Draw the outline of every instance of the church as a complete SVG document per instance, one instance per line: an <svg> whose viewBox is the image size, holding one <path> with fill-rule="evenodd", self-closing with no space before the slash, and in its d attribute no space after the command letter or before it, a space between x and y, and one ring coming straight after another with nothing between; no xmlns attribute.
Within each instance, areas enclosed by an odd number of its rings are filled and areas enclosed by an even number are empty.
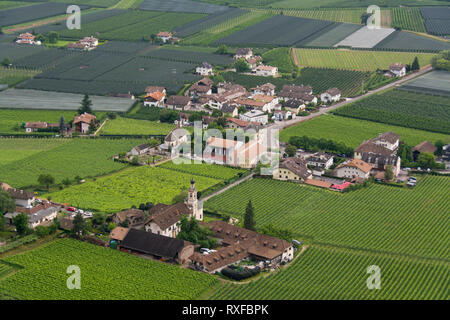
<svg viewBox="0 0 450 320"><path fill-rule="evenodd" d="M202 221L203 219L203 208L202 203L197 200L197 192L194 179L192 178L190 187L188 191L188 196L184 202L171 205L160 203L156 205L149 210L149 217L145 223L145 231L165 236L175 238L180 231L181 227L179 223L183 215Z"/></svg>

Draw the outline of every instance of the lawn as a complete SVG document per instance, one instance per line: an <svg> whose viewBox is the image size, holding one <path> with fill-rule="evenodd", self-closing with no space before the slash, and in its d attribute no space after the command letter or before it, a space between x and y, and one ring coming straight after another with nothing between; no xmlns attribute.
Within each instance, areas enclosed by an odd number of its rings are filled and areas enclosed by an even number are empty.
<svg viewBox="0 0 450 320"><path fill-rule="evenodd" d="M143 143L143 140L131 139L121 139L117 140L103 139L26 139L0 139L0 148L3 152L0 158L3 163L0 167L0 176L3 181L15 187L35 186L39 175L45 173L51 174L55 178L55 182L59 183L66 178L73 179L77 175L83 178L94 176L103 175L123 168L127 165L112 160L112 156L119 153L128 151L135 146Z"/></svg>
<svg viewBox="0 0 450 320"><path fill-rule="evenodd" d="M371 255L351 250L322 247L308 248L301 256L286 269L244 285L227 284L217 289L210 299L285 300L335 299L344 300L351 300L416 299L420 300L437 299L447 300L448 296L446 279L449 271L448 264L423 261L412 259L402 259L386 255ZM370 275L366 271L371 264L379 267L381 271L381 279L380 290L368 290L366 282Z"/></svg>
<svg viewBox="0 0 450 320"><path fill-rule="evenodd" d="M206 290L218 284L218 280L207 274L181 268L177 266L143 258L111 249L101 247L71 239L59 239L37 249L14 256L6 258L5 261L19 266L17 272L5 278L0 281L0 292L11 298L27 300L123 300L134 299L157 300L180 299L195 299ZM69 290L65 284L69 276L66 272L69 265L75 265L79 267L81 272L81 290ZM0 274L10 272L9 267L0 261Z"/></svg>
<svg viewBox="0 0 450 320"><path fill-rule="evenodd" d="M412 64L413 60L418 57L420 66L429 65L434 54L422 53L393 52L371 51L349 50L306 49L295 49L299 63L301 67L308 67L365 71L387 70L391 64L398 62L406 64Z"/></svg>
<svg viewBox="0 0 450 320"><path fill-rule="evenodd" d="M291 136L302 136L306 135L310 137L317 138L331 139L337 142L342 142L348 146L355 148L365 140L371 139L384 132L392 131L399 135L401 140L410 145L416 145L426 140L434 143L438 140L442 140L448 143L450 142L450 136L443 134L414 129L368 121L326 114L288 128L280 132L280 140L287 143Z"/></svg>
<svg viewBox="0 0 450 320"><path fill-rule="evenodd" d="M361 189L343 194L305 185L268 179L255 179L242 183L207 201L203 206L207 209L235 216L242 221L247 203L250 199L253 204L257 226L272 224L277 227L291 230L299 237L317 243L356 248L373 252L385 252L444 260L449 258L447 235L449 226L448 213L450 177L425 176L419 180L417 186L412 189L373 184Z"/></svg>
<svg viewBox="0 0 450 320"><path fill-rule="evenodd" d="M156 167L141 166L127 169L111 175L78 185L50 194L53 200L64 203L68 203L81 208L111 213L147 202L173 204L173 198L189 188L191 178L195 179L198 191L204 190L220 182L220 180Z"/></svg>
<svg viewBox="0 0 450 320"><path fill-rule="evenodd" d="M123 118L119 117L113 120L108 120L101 132L101 134L110 135L164 135L168 134L171 130L175 128L175 125L167 123L159 123L155 121L139 120L128 118Z"/></svg>

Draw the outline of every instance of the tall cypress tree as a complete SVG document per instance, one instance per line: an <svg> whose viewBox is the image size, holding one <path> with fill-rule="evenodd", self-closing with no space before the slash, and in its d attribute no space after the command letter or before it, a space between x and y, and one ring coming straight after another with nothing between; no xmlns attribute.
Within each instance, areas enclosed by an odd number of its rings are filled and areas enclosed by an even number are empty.
<svg viewBox="0 0 450 320"><path fill-rule="evenodd" d="M81 107L78 109L78 113L81 114L86 113L93 114L91 107L92 106L92 102L87 94L85 94L83 98L81 103Z"/></svg>
<svg viewBox="0 0 450 320"><path fill-rule="evenodd" d="M419 61L417 56L416 56L412 64L411 69L413 71L419 70L420 68L420 66Z"/></svg>
<svg viewBox="0 0 450 320"><path fill-rule="evenodd" d="M253 208L251 200L250 200L247 205L244 218L244 228L251 230L255 230L256 224L256 222L254 216L254 208Z"/></svg>

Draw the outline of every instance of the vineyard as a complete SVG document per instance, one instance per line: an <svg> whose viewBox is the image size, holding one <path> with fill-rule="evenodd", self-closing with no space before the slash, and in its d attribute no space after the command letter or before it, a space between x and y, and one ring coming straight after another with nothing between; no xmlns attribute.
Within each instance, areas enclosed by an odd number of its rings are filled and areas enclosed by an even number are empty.
<svg viewBox="0 0 450 320"><path fill-rule="evenodd" d="M181 163L183 164L177 164L172 161L162 163L159 167L172 170L179 172L196 175L197 176L203 176L215 179L222 180L228 180L236 177L240 174L244 174L245 170L236 168L226 167L221 165L207 164L197 164L193 163L189 164Z"/></svg>
<svg viewBox="0 0 450 320"><path fill-rule="evenodd" d="M408 8L402 7L404 8L392 8L393 16L393 26L398 27L402 29L414 31L419 32L426 32L425 26L419 8Z"/></svg>
<svg viewBox="0 0 450 320"><path fill-rule="evenodd" d="M358 30L362 27L361 25L353 24L342 23L337 25L336 27L316 37L310 41L304 43L304 47L333 47L337 43L341 41Z"/></svg>
<svg viewBox="0 0 450 320"><path fill-rule="evenodd" d="M34 76L39 73L39 71L14 68L10 68L0 67L0 84L6 84L11 87L21 82Z"/></svg>
<svg viewBox="0 0 450 320"><path fill-rule="evenodd" d="M78 185L50 194L53 200L64 203L68 203L75 206L96 211L112 213L143 203L151 202L155 204L159 203L172 204L174 197L178 195L189 187L191 178L195 179L197 190L202 191L220 182L220 180L179 172L158 167L153 167L141 166L143 167L130 168L108 176L96 179L96 181L88 182Z"/></svg>
<svg viewBox="0 0 450 320"><path fill-rule="evenodd" d="M346 37L346 38L334 45L336 47L342 46L342 47L365 48L373 48L379 43L383 40L391 35L396 30L391 28L369 29L369 27L365 26Z"/></svg>
<svg viewBox="0 0 450 320"><path fill-rule="evenodd" d="M228 9L228 7L211 4L200 3L196 1L188 0L144 0L142 4L139 7L139 9L144 10L150 10L172 12L187 12L204 13L211 14L224 11Z"/></svg>
<svg viewBox="0 0 450 320"><path fill-rule="evenodd" d="M367 98L335 110L333 113L338 115L368 120L412 128L448 134L450 134L450 102L448 98L415 93L399 90L392 90L385 93L371 96Z"/></svg>
<svg viewBox="0 0 450 320"><path fill-rule="evenodd" d="M11 257L4 260L25 267L14 274L0 281L0 293L19 299L38 300L103 300L152 299L156 300L177 299L195 299L207 289L219 283L216 279L210 275L181 268L177 266L139 257L133 255L71 239L59 239L41 248ZM76 265L80 267L82 277L80 290L68 290L66 285L67 275L66 270L69 265Z"/></svg>
<svg viewBox="0 0 450 320"><path fill-rule="evenodd" d="M446 279L449 271L448 263L434 263L411 259L404 259L386 255L369 255L360 252L344 249L335 249L324 247L314 247L309 249L286 269L244 285L227 284L217 289L210 298L214 299L235 300L320 300L324 299L337 300L376 300L393 299L397 300L410 299L417 299L421 300L438 299L446 300L448 296ZM369 275L366 271L369 265L375 265L381 268L381 290L368 290L366 282Z"/></svg>
<svg viewBox="0 0 450 320"><path fill-rule="evenodd" d="M290 48L275 48L263 53L262 57L265 64L278 67L279 72L293 74L291 73L295 71L295 67L293 59Z"/></svg>
<svg viewBox="0 0 450 320"><path fill-rule="evenodd" d="M300 237L309 239L315 243L323 243L380 252L385 252L440 259L449 259L446 234L449 226L446 220L449 205L448 192L450 181L449 177L424 176L413 190L374 184L359 190L343 194L299 184L268 179L255 179L242 183L207 201L204 208L232 215L242 220L246 205L251 199L255 212L255 218L258 227L271 224L277 227L289 229Z"/></svg>
<svg viewBox="0 0 450 320"><path fill-rule="evenodd" d="M420 10L422 16L425 20L425 27L428 33L441 36L450 35L450 7L430 8L422 7Z"/></svg>
<svg viewBox="0 0 450 320"><path fill-rule="evenodd" d="M401 31L394 31L391 35L387 37L382 41L381 41L374 47L375 49L390 50L402 50L424 52L436 52L450 49L450 42L441 41L409 32Z"/></svg>
<svg viewBox="0 0 450 320"><path fill-rule="evenodd" d="M233 61L229 55L222 55L204 52L188 51L184 51L179 49L175 50L165 49L160 49L156 50L152 50L148 53L144 54L144 56L156 59L171 61L200 64L206 61L211 64L216 65L225 65L223 66L231 65Z"/></svg>
<svg viewBox="0 0 450 320"><path fill-rule="evenodd" d="M50 173L55 179L55 183L60 183L63 179L68 178L73 180L77 175L83 178L94 176L103 175L123 168L127 165L112 161L113 155L123 152L127 152L137 145L143 143L143 140L129 139L114 140L104 139L18 139L2 139L0 142L0 150L4 151L14 159L16 151L22 154L21 158L10 162L0 166L0 176L3 181L15 187L21 187L33 185L37 185L38 175ZM21 153L24 148L25 154ZM11 158L7 157L6 161Z"/></svg>
<svg viewBox="0 0 450 320"><path fill-rule="evenodd" d="M120 117L113 120L109 120L102 129L101 134L112 135L165 135L169 133L175 126L171 124L165 123L152 122L144 120L138 120L127 118L122 118Z"/></svg>
<svg viewBox="0 0 450 320"><path fill-rule="evenodd" d="M435 70L409 81L403 85L398 88L400 89L415 92L450 97L450 72L444 71Z"/></svg>
<svg viewBox="0 0 450 320"><path fill-rule="evenodd" d="M323 115L302 123L285 129L280 132L280 141L287 142L291 136L309 136L313 138L320 138L331 139L337 142L341 142L350 147L355 148L365 140L371 139L383 132L392 131L399 135L401 140L410 145L416 145L426 140L433 142L440 140L450 143L450 138L448 135L426 131L385 124L376 122L331 115Z"/></svg>
<svg viewBox="0 0 450 320"><path fill-rule="evenodd" d="M334 69L341 69L363 71L376 71L377 69L388 70L390 65L396 62L400 62L406 64L412 64L415 57L418 57L420 66L429 65L434 54L420 53L390 52L374 51L350 50L337 50L315 49L294 49L301 67L327 68Z"/></svg>

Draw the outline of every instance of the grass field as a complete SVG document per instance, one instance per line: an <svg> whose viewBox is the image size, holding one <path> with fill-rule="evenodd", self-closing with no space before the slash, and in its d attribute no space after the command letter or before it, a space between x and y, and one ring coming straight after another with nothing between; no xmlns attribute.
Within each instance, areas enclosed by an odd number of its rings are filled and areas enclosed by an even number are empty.
<svg viewBox="0 0 450 320"><path fill-rule="evenodd" d="M40 71L36 70L32 70L20 69L12 68L0 67L0 84L8 84L9 88L21 82L34 76L40 72Z"/></svg>
<svg viewBox="0 0 450 320"><path fill-rule="evenodd" d="M347 300L418 299L440 299L444 300L448 299L446 279L449 271L448 264L397 258L387 255L369 255L356 251L323 247L311 247L286 269L244 285L227 284L219 288L211 297L212 299L287 300L333 299ZM369 276L366 270L371 264L380 267L381 273L381 285L380 290L368 290L366 282Z"/></svg>
<svg viewBox="0 0 450 320"><path fill-rule="evenodd" d="M375 184L359 190L343 194L305 185L268 179L255 179L242 183L207 201L204 208L232 215L242 220L246 205L251 199L254 209L257 226L272 224L277 227L289 229L302 238L318 243L362 249L371 252L384 252L439 259L449 259L447 247L448 213L450 178L446 177L426 176L421 178L414 189L400 188Z"/></svg>
<svg viewBox="0 0 450 320"><path fill-rule="evenodd" d="M177 299L195 299L203 292L217 284L218 280L209 275L156 261L137 257L133 255L71 239L60 239L37 249L4 259L8 262L23 266L14 274L0 280L0 293L13 298L27 300L41 299L46 300L105 300L152 299L156 300ZM69 290L65 284L69 276L65 270L71 265L76 265L80 267L81 275L81 290Z"/></svg>
<svg viewBox="0 0 450 320"><path fill-rule="evenodd" d="M164 135L168 134L171 130L175 128L175 125L166 123L159 123L155 121L138 120L134 119L119 117L113 120L108 120L104 127L103 127L100 134L109 134L113 135L117 134L126 135Z"/></svg>
<svg viewBox="0 0 450 320"><path fill-rule="evenodd" d="M299 63L301 67L306 67L325 68L364 71L374 71L378 69L387 70L392 63L399 62L406 64L412 64L415 57L418 57L420 66L429 65L434 54L423 53L389 52L375 51L343 50L311 49L294 49L297 55Z"/></svg>
<svg viewBox="0 0 450 320"><path fill-rule="evenodd" d="M410 145L416 145L426 140L434 143L438 140L442 140L448 143L450 142L450 136L448 135L430 132L374 122L331 115L324 115L288 128L280 132L280 141L287 142L291 136L301 136L306 135L315 138L320 138L331 139L335 141L339 141L350 147L356 147L364 141L375 137L383 132L392 131L400 135L400 139Z"/></svg>
<svg viewBox="0 0 450 320"><path fill-rule="evenodd" d="M241 173L243 173L247 170L242 169L227 167L219 165L209 164L195 164L191 162L191 164L177 164L171 161L168 161L158 167L160 167L184 173L191 174L198 176L203 176L215 179L224 180L228 180L237 176Z"/></svg>
<svg viewBox="0 0 450 320"><path fill-rule="evenodd" d="M264 52L262 56L264 61L264 64L278 67L280 73L290 73L294 72L296 68L295 66L290 48L276 48L268 51Z"/></svg>
<svg viewBox="0 0 450 320"><path fill-rule="evenodd" d="M0 165L0 176L3 181L15 187L22 187L38 184L37 179L40 174L47 173L51 174L55 179L55 183L60 183L65 178L73 179L77 175L83 178L101 175L124 168L126 165L112 160L112 156L121 152L126 152L135 146L140 144L144 141L135 139L121 139L117 140L101 139L0 139L0 150L4 151L0 157L3 161L4 165ZM10 158L18 160L16 161L9 161ZM17 157L18 152L21 156Z"/></svg>
<svg viewBox="0 0 450 320"><path fill-rule="evenodd" d="M194 175L156 167L152 167L142 166L143 167L130 168L108 176L100 178L95 181L87 182L83 184L75 186L50 194L53 200L71 204L78 207L111 213L147 202L172 204L173 198L189 187L191 178L195 178L197 188L200 192L220 182L220 180L201 176L194 176Z"/></svg>
<svg viewBox="0 0 450 320"><path fill-rule="evenodd" d="M447 97L434 96L426 94L415 93L402 90L391 90L380 94L376 94L352 104L347 105L332 112L335 114L355 118L369 120L389 124L441 133L450 134L450 101Z"/></svg>

